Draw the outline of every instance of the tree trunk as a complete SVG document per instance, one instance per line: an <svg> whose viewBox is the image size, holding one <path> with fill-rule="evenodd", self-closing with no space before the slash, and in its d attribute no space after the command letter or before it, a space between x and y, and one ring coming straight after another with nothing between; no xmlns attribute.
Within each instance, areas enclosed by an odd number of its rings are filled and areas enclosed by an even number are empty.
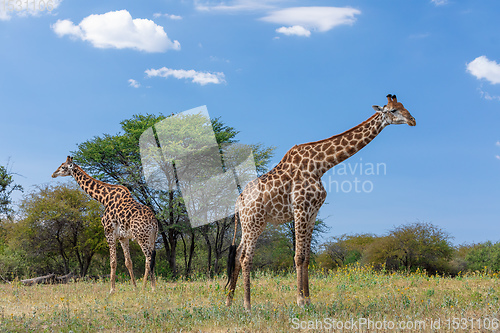
<svg viewBox="0 0 500 333"><path fill-rule="evenodd" d="M211 263L212 257L212 247L209 236L208 229L209 227L210 226L206 225L201 228L203 228L201 232L206 242L207 246L207 273L210 278L213 274L212 269L212 261Z"/></svg>
<svg viewBox="0 0 500 333"><path fill-rule="evenodd" d="M223 254L226 250L224 247L225 240L227 244L228 237L226 235L232 226L234 221L232 217L227 217L222 220L217 222L217 227L216 242L214 250L215 254L214 270L215 274L219 274L221 270L220 262ZM233 241L230 237L228 241Z"/></svg>
<svg viewBox="0 0 500 333"><path fill-rule="evenodd" d="M93 251L90 255L85 258L85 260L82 272L81 273L81 277L85 277L87 275L93 255L94 255L94 253Z"/></svg>
<svg viewBox="0 0 500 333"><path fill-rule="evenodd" d="M190 276L192 269L192 259L194 254L195 246L195 234L193 229L191 229L191 244L189 254L188 262L187 267L186 276Z"/></svg>
<svg viewBox="0 0 500 333"><path fill-rule="evenodd" d="M68 260L65 254L64 250L64 246L62 240L61 240L59 235L60 231L58 230L56 234L56 241L58 242L58 246L59 252L63 260L64 265L65 269L65 273L68 274L69 272L69 267Z"/></svg>
<svg viewBox="0 0 500 333"><path fill-rule="evenodd" d="M158 220L158 226L159 230L164 246L166 253L167 259L167 263L170 250L169 249L169 245L167 236L164 230L162 220Z"/></svg>
<svg viewBox="0 0 500 333"><path fill-rule="evenodd" d="M171 189L169 192L169 205L170 227L168 231L168 237L169 247L168 258L167 258L171 272L172 272L173 277L177 277L176 256L177 238L176 231L173 226L174 226L174 208L173 210L174 202L174 193Z"/></svg>
<svg viewBox="0 0 500 333"><path fill-rule="evenodd" d="M167 258L172 274L174 278L177 276L176 257L177 239L176 235L176 231L172 229L169 229L168 234L168 238L169 246L170 250Z"/></svg>

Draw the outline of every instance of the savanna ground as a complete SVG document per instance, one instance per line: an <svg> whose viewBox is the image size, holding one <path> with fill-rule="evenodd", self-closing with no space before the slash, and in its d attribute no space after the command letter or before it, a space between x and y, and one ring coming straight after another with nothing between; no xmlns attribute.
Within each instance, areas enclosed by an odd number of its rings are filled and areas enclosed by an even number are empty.
<svg viewBox="0 0 500 333"><path fill-rule="evenodd" d="M136 291L124 277L118 282L116 294L109 295L109 282L78 282L60 285L49 285L23 286L18 282L0 285L0 332L7 332L186 332L250 332L339 331L328 328L343 327L343 331L436 331L472 331L479 332L499 330L500 282L498 274L470 273L453 278L438 276L428 276L419 272L410 274L377 272L370 267L352 266L327 273L320 270L312 270L310 277L312 304L303 308L297 306L295 302L296 286L294 272L280 274L260 272L254 274L252 282L252 314L247 313L243 308L243 290L240 277L233 306L229 309L225 305L224 277L212 279L200 278L189 281L167 282L159 278L156 292L151 292L150 286L142 293L140 286Z"/></svg>

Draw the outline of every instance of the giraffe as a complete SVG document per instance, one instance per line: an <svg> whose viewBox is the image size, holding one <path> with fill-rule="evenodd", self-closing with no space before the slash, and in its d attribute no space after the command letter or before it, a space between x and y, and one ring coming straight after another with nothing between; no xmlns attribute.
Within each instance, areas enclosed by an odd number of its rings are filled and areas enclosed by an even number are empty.
<svg viewBox="0 0 500 333"><path fill-rule="evenodd" d="M250 294L250 271L257 240L268 222L278 224L295 220L295 262L297 277L297 305L302 306L310 304L308 270L312 234L318 212L327 197L320 178L330 169L356 153L374 139L389 124L400 124L417 125L415 120L394 95L387 95L388 103L384 107L372 106L376 113L362 123L343 133L319 141L296 145L287 152L277 166L265 174L247 184L237 199L235 207L235 231L232 244L229 249L228 270L228 280L229 290L227 295L226 306L231 305L239 273L242 268L244 283L244 306L246 310L251 311ZM237 248L235 243L238 220L240 221L242 231L241 242Z"/></svg>
<svg viewBox="0 0 500 333"><path fill-rule="evenodd" d="M132 284L136 287L129 247L129 239L136 240L140 246L146 258L145 272L142 289L146 286L147 278L150 274L152 289L155 290L155 282L154 269L156 252L155 247L158 225L155 215L151 209L135 201L126 186L108 184L93 178L86 173L83 169L73 162L73 158L68 156L65 162L52 174L52 178L63 176L72 176L83 190L93 198L105 206L105 211L101 219L106 239L109 246L111 274L110 273L111 287L110 294L115 291L115 280L117 263L116 254L116 240L119 240L124 253L125 263L130 275Z"/></svg>

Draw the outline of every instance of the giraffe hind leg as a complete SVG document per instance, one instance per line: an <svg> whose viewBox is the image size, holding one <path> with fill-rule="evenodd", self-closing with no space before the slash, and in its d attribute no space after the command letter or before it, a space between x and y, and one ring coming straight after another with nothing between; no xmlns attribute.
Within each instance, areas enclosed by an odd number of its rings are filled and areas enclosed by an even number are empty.
<svg viewBox="0 0 500 333"><path fill-rule="evenodd" d="M232 271L228 281L229 285L229 290L227 296L226 302L226 306L231 306L234 295L234 293L239 275L242 266L241 265L241 260L243 259L244 255L244 244L245 243L241 242L236 251L236 254L234 260L234 268Z"/></svg>
<svg viewBox="0 0 500 333"><path fill-rule="evenodd" d="M156 259L156 251L154 248L152 252L152 257L150 263L150 276L152 289L154 292L156 285L156 281L155 277L154 270Z"/></svg>
<svg viewBox="0 0 500 333"><path fill-rule="evenodd" d="M145 270L142 287L142 290L145 290L145 287L147 283L148 276L152 277L151 278L152 288L154 291L156 282L153 272L154 272L154 262L155 260L153 256L157 254L154 248L154 242L151 247L141 242L139 244L145 256L146 260L145 266Z"/></svg>
<svg viewBox="0 0 500 333"><path fill-rule="evenodd" d="M124 238L126 239L120 239L120 243L122 247L125 259L125 264L129 272L131 279L131 283L132 283L134 287L137 287L133 270L133 266L132 261L130 256L129 245L129 239Z"/></svg>

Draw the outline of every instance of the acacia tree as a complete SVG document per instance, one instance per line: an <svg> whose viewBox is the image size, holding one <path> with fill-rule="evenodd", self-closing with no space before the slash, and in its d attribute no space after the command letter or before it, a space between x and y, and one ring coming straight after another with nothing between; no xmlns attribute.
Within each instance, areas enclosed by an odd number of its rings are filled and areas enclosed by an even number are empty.
<svg viewBox="0 0 500 333"><path fill-rule="evenodd" d="M321 245L321 251L318 259L325 268L332 268L339 267L357 262L359 262L363 253L368 246L375 241L376 236L372 234L360 234L350 235L345 234L333 237L329 240Z"/></svg>
<svg viewBox="0 0 500 333"><path fill-rule="evenodd" d="M487 270L491 271L496 272L500 271L500 242L494 243L490 241L486 241L488 242L473 245L469 248L465 257L467 264L467 268L471 271L480 271Z"/></svg>
<svg viewBox="0 0 500 333"><path fill-rule="evenodd" d="M450 241L450 237L446 232L430 223L417 222L412 224L402 225L395 228L386 236L377 238L365 251L365 261L377 264L385 264L387 268L392 269L404 268L409 271L413 270L417 268L424 269L431 273L438 271L445 272L448 270L448 265L454 251Z"/></svg>
<svg viewBox="0 0 500 333"><path fill-rule="evenodd" d="M214 251L214 256L218 261L227 246L226 234L232 219L225 219L203 229L193 229L189 222L181 192L175 183L178 179L173 180L174 184L166 189L157 189L150 187L143 175L143 168L139 144L141 135L149 128L167 118L162 115L135 115L130 119L123 120L121 124L122 132L115 135L105 134L79 144L77 150L73 152L74 160L91 175L102 181L126 186L138 201L152 208L158 217L160 238L164 245L168 267L173 276L178 275L177 260L178 241L182 241L186 276L190 273L193 255L197 247L195 243L197 239L204 239L207 246L210 245L210 253ZM236 142L235 136L239 133L233 128L224 124L220 118L210 120L220 150L222 145ZM258 144L252 146L257 172L262 173L266 168L272 155L273 147L264 147ZM208 260L208 268L212 265L212 258L211 253ZM180 145L179 150L186 149ZM212 242L213 237L216 241Z"/></svg>
<svg viewBox="0 0 500 333"><path fill-rule="evenodd" d="M81 276L85 276L89 270L92 259L97 253L105 253L107 246L104 238L100 217L102 210L102 206L74 185L62 184L60 185L39 187L37 190L25 196L20 206L20 220L12 226L9 238L11 247L20 249L32 264L36 273L59 272L66 274L76 268Z"/></svg>

